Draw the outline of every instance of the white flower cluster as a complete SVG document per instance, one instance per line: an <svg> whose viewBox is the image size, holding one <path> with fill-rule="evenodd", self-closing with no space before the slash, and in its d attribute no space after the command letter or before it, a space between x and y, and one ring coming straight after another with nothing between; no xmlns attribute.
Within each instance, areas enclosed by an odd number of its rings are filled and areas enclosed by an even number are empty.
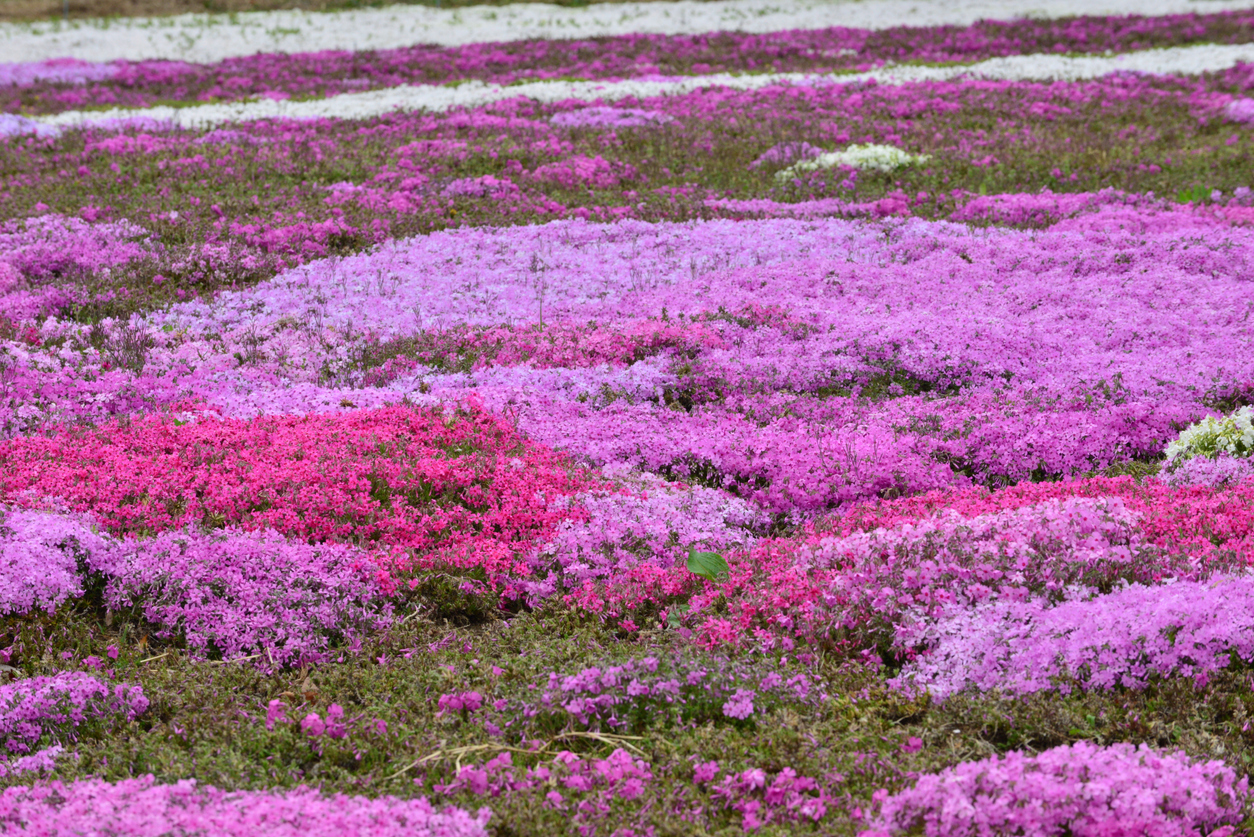
<svg viewBox="0 0 1254 837"><path fill-rule="evenodd" d="M923 162L931 158L926 155L915 155L894 146L879 144L854 144L841 151L830 152L811 159L801 161L777 173L775 178L782 183L800 174L826 168L844 165L860 169L869 169L885 172L889 172L900 167Z"/></svg>
<svg viewBox="0 0 1254 837"><path fill-rule="evenodd" d="M1177 439L1168 444L1165 451L1168 463L1187 460L1197 456L1215 457L1222 452L1234 457L1249 457L1254 451L1254 407L1244 406L1228 416L1221 418L1209 417L1184 429Z"/></svg>

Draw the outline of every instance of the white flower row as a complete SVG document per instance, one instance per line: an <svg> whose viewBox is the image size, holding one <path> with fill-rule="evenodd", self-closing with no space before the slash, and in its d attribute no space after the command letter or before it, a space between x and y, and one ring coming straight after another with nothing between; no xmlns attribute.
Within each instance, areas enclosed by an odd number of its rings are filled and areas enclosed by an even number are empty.
<svg viewBox="0 0 1254 837"><path fill-rule="evenodd" d="M766 0L677 0L670 2L611 3L576 9L530 3L445 10L413 5L319 13L293 11L59 22L31 24L0 24L0 55L8 62L29 62L69 56L90 61L165 59L206 63L261 52L385 49L424 43L449 45L534 38L583 38L637 33L694 34L718 31L769 32L790 29L816 29L836 26L875 29L900 26L968 25L980 19L1009 20L1024 17L1125 14L1154 15L1247 8L1252 0L1120 0Z"/></svg>
<svg viewBox="0 0 1254 837"><path fill-rule="evenodd" d="M1090 79L1117 72L1192 74L1229 68L1241 61L1254 61L1254 44L1237 45L1206 45L1134 52L1111 57L1097 56L1071 57L1043 54L998 58L969 65L937 67L921 66L898 67L863 73L824 75L785 73L746 75L719 74L658 80L596 81L544 81L505 86L474 81L456 85L410 85L304 101L264 100L174 108L169 106L101 111L71 111L40 119L37 124L59 127L114 124L137 120L161 122L184 128L203 129L229 123L275 118L311 119L320 118L366 119L398 110L446 110L458 106L475 107L521 95L543 103L573 99L590 101L683 94L711 86L747 90L778 84L810 85L856 83L872 80L885 84L948 80L966 76L1013 80L1044 79Z"/></svg>

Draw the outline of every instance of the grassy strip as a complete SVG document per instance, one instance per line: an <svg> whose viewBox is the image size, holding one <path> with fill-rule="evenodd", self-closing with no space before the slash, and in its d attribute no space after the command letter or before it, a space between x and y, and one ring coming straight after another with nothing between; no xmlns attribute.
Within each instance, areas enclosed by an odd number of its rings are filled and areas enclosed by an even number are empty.
<svg viewBox="0 0 1254 837"><path fill-rule="evenodd" d="M101 614L80 603L55 617L6 624L5 632L30 652L10 659L24 675L47 673L120 648L117 662L106 660L118 679L141 683L153 705L139 721L115 727L88 727L54 775L65 780L95 775L114 780L152 772L162 781L191 778L225 788L258 789L313 784L328 792L431 796L436 803L492 807L495 834L552 834L569 827L569 814L554 808L544 796L555 784L493 796L436 787L453 783L460 767L477 766L508 752L517 768L550 764L559 750L601 759L620 748L649 763L653 777L637 799L613 798L605 811L577 814L577 822L597 828L654 827L660 834L740 832L740 816L694 779L694 765L716 760L724 773L760 767L771 776L786 768L824 781L836 799L821 822L779 822L758 833L855 834L872 792L907 786L910 771L924 772L1016 748L1034 751L1075 741L1148 743L1208 758L1221 757L1241 773L1254 765L1253 703L1245 670L1229 671L1201 686L1183 678L1154 684L1142 692L1121 690L1064 696L1055 693L1010 700L993 695L961 696L939 706L893 694L880 685L885 672L804 653L788 664L772 655L748 661L747 665L786 674L803 669L822 679L831 698L818 706L781 704L741 722L712 710L686 724L665 723L662 715L644 715L620 731L595 731L556 716L541 716L502 736L492 735L472 712L440 712L440 695L476 690L487 701L533 697L552 671L572 673L650 656L717 665L718 660L678 646L673 632L618 636L554 610L456 628L444 618L464 621L455 602L429 600L402 626L323 667L264 675L247 664L191 660L180 648L146 642L143 624L118 613L107 628ZM265 722L270 700L284 701L293 720L338 703L349 720L347 738L311 738L293 721ZM25 783L21 776L0 779L0 786Z"/></svg>

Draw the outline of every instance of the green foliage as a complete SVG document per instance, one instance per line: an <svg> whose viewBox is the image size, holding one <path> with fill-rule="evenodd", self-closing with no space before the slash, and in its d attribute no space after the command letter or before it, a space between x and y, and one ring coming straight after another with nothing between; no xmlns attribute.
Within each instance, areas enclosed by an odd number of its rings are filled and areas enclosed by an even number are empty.
<svg viewBox="0 0 1254 837"><path fill-rule="evenodd" d="M688 570L694 574L713 582L725 581L729 572L728 565L720 553L699 551L693 546L689 551L686 565Z"/></svg>

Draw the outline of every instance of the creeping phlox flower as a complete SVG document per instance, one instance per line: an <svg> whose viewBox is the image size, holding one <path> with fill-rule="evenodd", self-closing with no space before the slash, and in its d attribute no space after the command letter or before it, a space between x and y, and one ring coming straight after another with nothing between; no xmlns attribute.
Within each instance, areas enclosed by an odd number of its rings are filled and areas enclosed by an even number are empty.
<svg viewBox="0 0 1254 837"><path fill-rule="evenodd" d="M803 141L794 141L776 144L760 155L749 165L749 169L755 169L763 165L787 163L799 159L810 160L822 156L825 152L820 148Z"/></svg>
<svg viewBox="0 0 1254 837"><path fill-rule="evenodd" d="M750 768L738 773L730 773L716 782L720 767L717 762L711 761L694 765L694 781L700 785L706 785L711 797L722 802L724 808L741 814L744 832L754 831L768 824L805 821L817 822L825 816L832 801L826 791L815 779L799 775L793 768L783 768L772 778L768 772L760 768Z"/></svg>
<svg viewBox="0 0 1254 837"><path fill-rule="evenodd" d="M1116 835L1194 835L1202 833L1222 837L1233 834L1249 795L1248 780L1218 761L1198 762L1181 753L1159 753L1143 744L1139 747L1124 743L1103 747L1082 741L1031 756L1016 752L961 764L938 773L921 776L914 787L891 795L881 793L879 813L871 830L861 832L860 837L894 837L907 834L934 837L1004 837L1026 834L1035 837L1112 837Z"/></svg>
<svg viewBox="0 0 1254 837"><path fill-rule="evenodd" d="M1200 456L1213 458L1224 453L1234 457L1249 457L1254 451L1254 407L1246 405L1224 418L1209 417L1184 429L1175 440L1168 444L1165 451L1168 463L1174 463Z"/></svg>
<svg viewBox="0 0 1254 837"><path fill-rule="evenodd" d="M673 121L671 117L661 112L634 108L621 108L606 106L591 106L574 110L561 112L550 118L550 124L556 127L567 128L609 128L614 129L658 126Z"/></svg>
<svg viewBox="0 0 1254 837"><path fill-rule="evenodd" d="M765 671L749 666L738 666L723 657L707 656L695 661L679 657L668 659L646 657L619 665L593 666L571 674L551 672L538 697L492 699L476 691L450 692L438 698L439 717L456 717L481 725L492 736L518 735L533 727L545 728L575 726L592 731L637 731L664 717L679 726L712 722L759 720L780 705L798 705L810 708L828 699L821 682L803 672Z"/></svg>
<svg viewBox="0 0 1254 837"><path fill-rule="evenodd" d="M377 566L365 551L343 544L310 545L269 530L250 532L232 528L212 531L181 530L143 539L126 538L89 562L106 573L105 601L113 608L137 606L163 637L182 637L193 654L219 653L225 660L261 654L261 666L272 667L324 659L329 636L339 635L352 642L391 623L391 605L385 601L377 582Z"/></svg>
<svg viewBox="0 0 1254 837"><path fill-rule="evenodd" d="M1254 457L1236 457L1220 451L1214 458L1202 456L1179 460L1169 469L1165 469L1158 474L1157 479L1165 484L1175 486L1197 486L1220 487L1254 479Z"/></svg>
<svg viewBox="0 0 1254 837"><path fill-rule="evenodd" d="M27 135L43 138L56 138L62 133L59 128L46 124L38 120L13 114L3 113L0 117L0 137L13 137Z"/></svg>
<svg viewBox="0 0 1254 837"><path fill-rule="evenodd" d="M564 789L569 793L584 795L583 804L569 806L560 790L546 794L547 805L557 809L575 808L582 814L593 812L602 815L609 812L610 803L615 799L631 801L642 795L653 778L650 763L633 758L629 751L619 748L604 759L586 758L567 751L560 751L547 766L543 764L522 772L515 770L510 752L504 752L479 767L473 766L461 767L452 782L434 785L436 791L449 796L462 792L476 795L507 796L547 785Z"/></svg>
<svg viewBox="0 0 1254 837"><path fill-rule="evenodd" d="M21 834L211 834L217 837L252 837L261 833L269 837L486 837L490 813L485 807L474 814L458 808L435 809L425 798L401 799L389 795L377 799L339 794L327 797L306 786L287 791L226 791L188 781L167 785L157 784L151 775L112 784L98 779L10 788L0 794L0 830Z"/></svg>
<svg viewBox="0 0 1254 837"><path fill-rule="evenodd" d="M1026 601L999 601L971 607L956 607L937 619L922 620L898 629L897 644L926 649L904 668L896 683L924 687L938 701L965 689L996 690L1018 695L1056 689L1067 694L1076 686L1083 689L1144 688L1153 677L1190 676L1203 685L1210 674L1232 665L1235 660L1254 661L1254 578L1243 576L1202 582L1186 581L1157 585L1129 585L1105 595L1085 595L1077 591L1076 598L1055 605L1039 597Z"/></svg>
<svg viewBox="0 0 1254 837"><path fill-rule="evenodd" d="M1231 121L1241 123L1249 123L1254 122L1254 99L1248 98L1239 98L1231 101L1224 107L1223 112L1225 117Z"/></svg>
<svg viewBox="0 0 1254 837"><path fill-rule="evenodd" d="M620 466L606 466L601 472L608 478L617 480L628 491L605 489L587 492L562 500L584 511L586 516L560 522L551 540L530 557L538 580L519 585L530 597L541 598L564 587L573 588L590 579L611 579L634 567L672 568L684 563L690 545L718 551L732 547L748 547L756 541L754 531L763 525L765 516L755 506L726 492L701 486L685 486Z"/></svg>
<svg viewBox="0 0 1254 837"><path fill-rule="evenodd" d="M35 608L51 611L68 598L83 594L83 572L101 573L105 583L104 602L113 609L138 607L160 637L182 639L193 654L216 653L227 659L260 655L263 668L323 659L331 635L353 642L391 623L392 608L380 586L379 566L368 552L346 544L315 544L289 539L274 530L242 531L234 527L204 531L195 525L145 538L117 538L98 532L90 515L40 510L0 509L0 613L26 613Z"/></svg>
<svg viewBox="0 0 1254 837"><path fill-rule="evenodd" d="M81 595L83 591L77 564L93 554L104 553L109 539L96 532L87 518L48 511L6 509L0 505L0 615L27 613L37 608L51 612L69 597Z"/></svg>
<svg viewBox="0 0 1254 837"><path fill-rule="evenodd" d="M502 420L478 408L458 413L397 407L324 416L259 418L251 421L209 420L180 425L162 416L100 426L88 436L70 433L0 442L0 494L23 495L31 490L58 496L76 511L89 511L114 534L178 530L190 525L233 526L252 531L272 529L296 541L346 543L402 554L388 566L447 564L484 569L492 580L512 570L526 572L517 555L572 512L551 510L553 498L591 487L587 474L569 468L566 458L525 440ZM130 500L138 495L148 499L140 505ZM395 583L383 577L384 588Z"/></svg>
<svg viewBox="0 0 1254 837"><path fill-rule="evenodd" d="M117 717L133 720L148 708L149 703L140 686L124 684L110 685L83 672L62 672L56 675L30 678L0 685L0 741L9 753L28 753L39 743L70 741L76 737L76 728L87 721Z"/></svg>
<svg viewBox="0 0 1254 837"><path fill-rule="evenodd" d="M55 768L57 760L65 754L65 748L61 745L53 745L24 756L8 759L0 756L0 779L22 773L39 772L49 772Z"/></svg>
<svg viewBox="0 0 1254 837"><path fill-rule="evenodd" d="M763 624L800 638L826 635L835 627L860 642L889 642L894 625L914 612L930 612L956 602L967 604L998 598L1021 599L1033 592L1057 596L1074 583L1109 585L1120 578L1149 578L1163 567L1158 550L1149 545L1137 529L1138 517L1118 498L1068 498L967 517L950 509L892 526L838 536L812 533L789 539L763 540L747 552L730 554L728 583L710 587L691 598L689 621L700 626L705 640L715 644L748 640L751 628ZM728 619L706 614L706 607L727 611Z"/></svg>
<svg viewBox="0 0 1254 837"><path fill-rule="evenodd" d="M846 166L858 169L889 172L901 167L924 162L931 158L927 155L914 155L895 146L880 144L853 144L842 150L820 154L819 156L802 160L779 172L775 176L778 181L785 182L802 174L826 168Z"/></svg>

